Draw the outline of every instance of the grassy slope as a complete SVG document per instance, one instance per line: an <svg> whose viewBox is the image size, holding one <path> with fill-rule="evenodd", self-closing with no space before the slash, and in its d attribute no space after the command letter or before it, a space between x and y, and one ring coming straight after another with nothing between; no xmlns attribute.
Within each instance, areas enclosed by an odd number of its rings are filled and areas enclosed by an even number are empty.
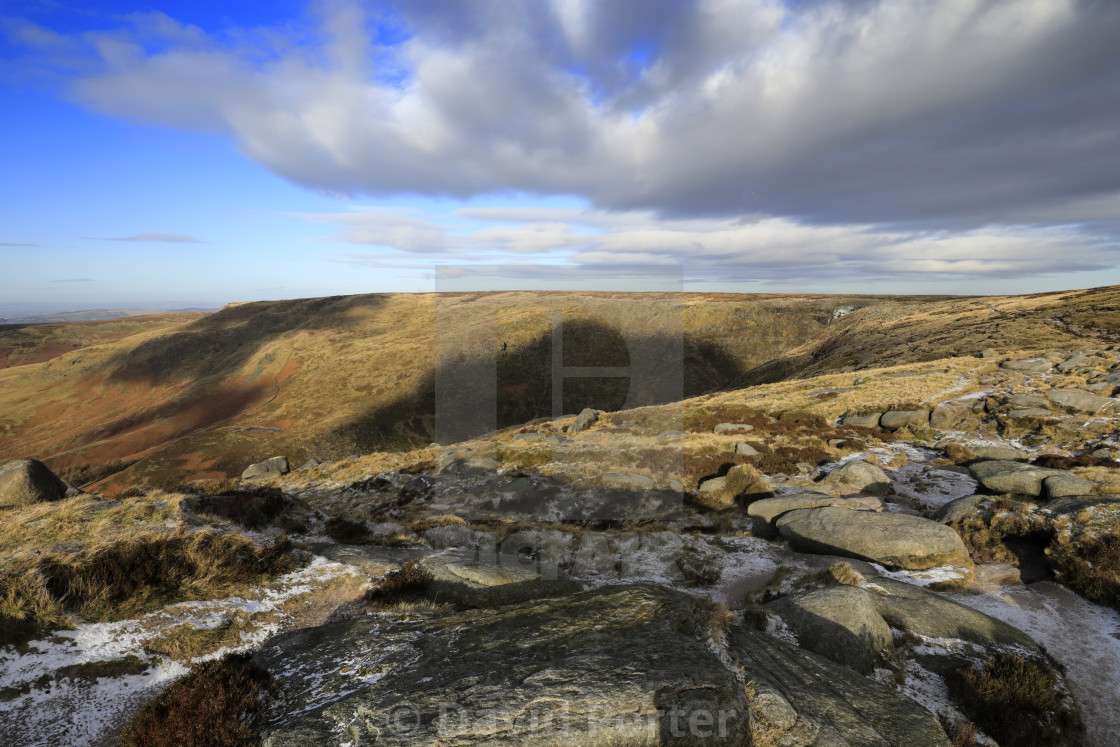
<svg viewBox="0 0 1120 747"><path fill-rule="evenodd" d="M567 320L565 351L586 359L601 354L602 319L620 320L626 334L647 340L663 332L667 322L683 327L685 343L685 396L789 377L835 373L973 354L988 346L1001 350L1085 348L1101 345L1087 325L1120 332L1117 289L1009 298L939 298L706 294L542 293L515 292L442 295L438 311L434 294L375 295L240 304L209 315L172 315L159 324L132 320L57 326L56 337L96 324L137 324L136 333L63 354L45 362L0 371L0 460L22 456L38 456L60 471L120 459L138 463L97 485L107 493L135 483L171 487L185 480L236 475L247 463L282 452L297 460L312 455L326 459L375 450L409 448L432 440L435 349L438 341L463 341L493 328L498 351L500 425L512 425L550 414L550 323L557 312ZM566 411L588 403L613 410L610 387L590 392L588 401L566 403ZM840 320L831 319L835 307L860 307Z"/></svg>

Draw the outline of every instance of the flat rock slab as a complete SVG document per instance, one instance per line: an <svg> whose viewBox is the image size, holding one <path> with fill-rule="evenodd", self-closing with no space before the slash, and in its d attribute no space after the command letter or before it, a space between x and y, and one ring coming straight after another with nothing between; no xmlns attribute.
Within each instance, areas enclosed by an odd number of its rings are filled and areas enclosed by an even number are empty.
<svg viewBox="0 0 1120 747"><path fill-rule="evenodd" d="M728 631L724 661L710 648L707 605L678 592L647 585L607 587L555 599L442 616L419 614L369 616L275 637L263 644L253 663L275 676L279 691L264 713L263 742L267 747L352 744L469 746L500 743L570 745L736 745L757 743L763 737L787 745L950 745L933 714L887 686L738 623Z"/></svg>
<svg viewBox="0 0 1120 747"><path fill-rule="evenodd" d="M747 509L747 514L752 517L761 519L771 524L780 516L792 510L832 506L855 510L881 510L883 504L878 497L858 496L850 498L840 498L822 494L804 493L763 499L751 503Z"/></svg>
<svg viewBox="0 0 1120 747"><path fill-rule="evenodd" d="M858 587L842 585L821 589L776 600L766 605L767 609L782 618L795 634L801 646L863 674L871 674L882 655L894 650L891 630L875 607L874 593Z"/></svg>
<svg viewBox="0 0 1120 747"><path fill-rule="evenodd" d="M918 427L925 427L929 425L930 417L930 412L927 410L914 410L912 411L889 411L882 414L879 423L880 427L890 430L896 430L905 427L913 428Z"/></svg>
<svg viewBox="0 0 1120 747"><path fill-rule="evenodd" d="M1051 389L1048 394L1049 400L1058 406L1069 410L1091 414L1098 414L1115 400L1078 390L1065 390Z"/></svg>
<svg viewBox="0 0 1120 747"><path fill-rule="evenodd" d="M1052 368L1050 361L1043 359L1023 359L1019 360L1009 360L1001 364L1001 369L1031 373L1044 373L1049 372Z"/></svg>
<svg viewBox="0 0 1120 747"><path fill-rule="evenodd" d="M424 547L393 547L370 544L362 545L319 543L311 546L311 551L315 554L336 562L357 567L370 576L380 577L404 563L431 551Z"/></svg>
<svg viewBox="0 0 1120 747"><path fill-rule="evenodd" d="M778 532L798 550L820 554L835 554L877 562L889 567L916 570L921 570L949 564L972 565L969 555L957 533L947 526L919 517L900 514L857 511L834 507L823 507L791 511L776 520Z"/></svg>

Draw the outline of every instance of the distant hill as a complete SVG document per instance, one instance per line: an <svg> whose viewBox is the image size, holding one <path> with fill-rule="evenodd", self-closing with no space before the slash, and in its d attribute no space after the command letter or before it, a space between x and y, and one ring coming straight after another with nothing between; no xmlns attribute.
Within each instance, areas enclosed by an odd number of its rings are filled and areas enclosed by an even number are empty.
<svg viewBox="0 0 1120 747"><path fill-rule="evenodd" d="M499 428L552 415L552 319L564 318L564 365L619 365L605 341L619 334L587 311L594 307L631 338L651 341L683 331L683 397L808 376L977 354L981 350L1083 349L1112 342L1120 327L1120 288L1027 296L972 298L829 295L683 294L523 292L442 294L401 294L365 295L230 305L213 314L180 314L0 328L0 459L38 457L75 482L121 470L98 488L109 493L133 483L174 486L189 479L233 477L249 463L278 454L329 459L378 450L405 449L429 443L435 435L435 380L474 381L479 354L496 359L495 409ZM627 394L616 379L600 375L565 384L563 410L621 408ZM450 370L436 371L436 344L450 345L459 358ZM495 348L479 353L473 342L489 328Z"/></svg>
<svg viewBox="0 0 1120 747"><path fill-rule="evenodd" d="M148 309L144 310L122 309L98 309L16 316L8 318L0 318L0 324L45 324L69 322L96 321L174 313L208 312L213 309L197 308L186 308L182 309Z"/></svg>

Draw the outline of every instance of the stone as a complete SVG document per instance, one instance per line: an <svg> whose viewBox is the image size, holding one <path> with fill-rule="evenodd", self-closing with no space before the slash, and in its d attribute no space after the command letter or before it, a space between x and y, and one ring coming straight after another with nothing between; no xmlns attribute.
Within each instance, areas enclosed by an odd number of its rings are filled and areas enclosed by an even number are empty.
<svg viewBox="0 0 1120 747"><path fill-rule="evenodd" d="M872 601L877 610L890 626L930 638L960 639L986 646L997 644L1023 647L1033 652L1038 652L1038 646L1029 636L1013 626L964 605L955 602L938 593L912 584L879 577L872 581L887 593L873 595Z"/></svg>
<svg viewBox="0 0 1120 747"><path fill-rule="evenodd" d="M735 454L742 456L756 456L760 454L751 444L742 442L735 445Z"/></svg>
<svg viewBox="0 0 1120 747"><path fill-rule="evenodd" d="M864 415L848 414L843 417L843 425L870 428L877 428L880 423L881 413L873 413L868 415Z"/></svg>
<svg viewBox="0 0 1120 747"><path fill-rule="evenodd" d="M1086 353L1082 352L1078 352L1066 360L1056 365L1056 367L1059 371L1066 372L1070 371L1078 367L1088 365L1088 357Z"/></svg>
<svg viewBox="0 0 1120 747"><path fill-rule="evenodd" d="M850 498L840 498L828 495L811 493L800 494L777 496L754 501L747 508L748 516L761 519L771 525L780 516L792 510L828 506L834 506L856 510L882 510L882 502L878 497L858 496Z"/></svg>
<svg viewBox="0 0 1120 747"><path fill-rule="evenodd" d="M34 459L16 459L0 466L0 508L16 508L42 502L62 500L66 496L69 487L60 479L42 462Z"/></svg>
<svg viewBox="0 0 1120 747"><path fill-rule="evenodd" d="M1090 455L1095 458L1105 460L1115 460L1115 454L1110 448L1099 448L1093 450Z"/></svg>
<svg viewBox="0 0 1120 747"><path fill-rule="evenodd" d="M1044 479L1053 475L1067 474L1060 470L1049 469L1014 461L995 460L978 462L970 466L970 472L985 490L994 494L1016 494L1037 497L1042 494Z"/></svg>
<svg viewBox="0 0 1120 747"><path fill-rule="evenodd" d="M1043 397L1021 393L1016 393L1011 396L1008 401L1010 405L1016 408L1047 408L1050 403L1049 399Z"/></svg>
<svg viewBox="0 0 1120 747"><path fill-rule="evenodd" d="M939 404L930 414L929 423L930 427L940 430L952 429L972 414L973 401L956 401Z"/></svg>
<svg viewBox="0 0 1120 747"><path fill-rule="evenodd" d="M893 650L892 632L877 610L873 601L874 593L858 587L841 585L781 598L766 605L766 609L780 617L794 633L802 647L865 675L871 674L879 661Z"/></svg>
<svg viewBox="0 0 1120 747"><path fill-rule="evenodd" d="M973 495L959 498L942 505L930 515L929 519L946 524L956 523L970 516L974 516L980 513L988 498L981 495Z"/></svg>
<svg viewBox="0 0 1120 747"><path fill-rule="evenodd" d="M286 456L277 456L256 464L252 464L243 471L242 476L242 480L256 480L273 479L289 472L289 464Z"/></svg>
<svg viewBox="0 0 1120 747"><path fill-rule="evenodd" d="M1030 459L1030 454L1014 447L983 444L969 444L968 448L970 449L977 459L985 461L1026 461Z"/></svg>
<svg viewBox="0 0 1120 747"><path fill-rule="evenodd" d="M897 430L905 427L910 428L929 426L930 414L928 410L913 410L911 411L890 411L883 413L880 419L880 427L890 430Z"/></svg>
<svg viewBox="0 0 1120 747"><path fill-rule="evenodd" d="M579 413L574 421L569 427L568 433L576 433L586 431L598 422L601 412L590 408L586 408Z"/></svg>
<svg viewBox="0 0 1120 747"><path fill-rule="evenodd" d="M687 435L684 431L678 430L668 430L662 432L657 435L657 440L669 440L674 438L683 437Z"/></svg>
<svg viewBox="0 0 1120 747"><path fill-rule="evenodd" d="M719 434L723 433L746 432L754 431L754 426L749 424L727 423L719 423L713 429L713 433Z"/></svg>
<svg viewBox="0 0 1120 747"><path fill-rule="evenodd" d="M890 488L890 479L882 469L875 465L861 460L855 460L847 463L831 471L825 478L823 482L841 489L849 489L853 492L864 492L879 495L885 494Z"/></svg>
<svg viewBox="0 0 1120 747"><path fill-rule="evenodd" d="M743 625L733 626L726 637L728 658L742 673L754 723L751 738L742 740L741 744L782 745L834 745L838 747L859 745L948 747L951 743L931 712L892 688L814 653L791 645Z"/></svg>
<svg viewBox="0 0 1120 747"><path fill-rule="evenodd" d="M1063 498L1074 496L1082 496L1092 494L1096 488L1096 484L1091 481L1070 473L1049 476L1043 480L1045 496L1049 499Z"/></svg>
<svg viewBox="0 0 1120 747"><path fill-rule="evenodd" d="M324 464L319 460L312 458L299 467L297 471L305 471L313 469L318 467Z"/></svg>
<svg viewBox="0 0 1120 747"><path fill-rule="evenodd" d="M516 542L510 544L507 538L500 551L469 548L457 549L426 557L419 563L432 577L424 596L436 602L448 602L465 607L490 607L523 602L532 599L579 591L581 586L555 567L537 562L531 554L520 554Z"/></svg>
<svg viewBox="0 0 1120 747"><path fill-rule="evenodd" d="M888 567L917 570L952 564L971 566L969 555L957 533L945 525L919 517L901 514L849 510L835 507L823 507L790 511L775 521L780 535L801 551L819 554L835 554L876 562Z"/></svg>
<svg viewBox="0 0 1120 747"><path fill-rule="evenodd" d="M680 593L649 586L624 586L596 590L497 609L418 618L364 617L276 637L264 643L252 663L276 677L277 695L265 712L262 742L268 747L338 744L343 733L355 744L400 745L429 744L482 745L498 743L587 745L604 743L659 744L672 723L700 725L701 731L681 744L735 745L749 741L751 712L744 686L707 646L706 615L700 603ZM404 727L397 726L404 703Z"/></svg>
<svg viewBox="0 0 1120 747"><path fill-rule="evenodd" d="M1076 390L1065 390L1051 389L1048 394L1051 401L1058 406L1069 410L1091 414L1097 414L1114 401L1109 398Z"/></svg>
<svg viewBox="0 0 1120 747"><path fill-rule="evenodd" d="M1024 359L1020 360L1012 360L1006 361L1001 364L1001 368L1008 370L1029 373L1047 373L1052 369L1052 365L1048 360L1042 359Z"/></svg>
<svg viewBox="0 0 1120 747"><path fill-rule="evenodd" d="M1057 417L1059 414L1049 410L1038 408L1026 408L1022 409L1011 410L1008 414L1011 419L1030 418L1050 418Z"/></svg>
<svg viewBox="0 0 1120 747"><path fill-rule="evenodd" d="M979 357L985 359L989 359L999 357L1000 353L996 349L992 348L986 348L980 352Z"/></svg>
<svg viewBox="0 0 1120 747"><path fill-rule="evenodd" d="M711 478L701 484L694 500L698 505L717 510L725 510L733 507L737 498L744 496L764 497L772 494L773 490L767 478L750 465L737 465L729 470L726 476Z"/></svg>

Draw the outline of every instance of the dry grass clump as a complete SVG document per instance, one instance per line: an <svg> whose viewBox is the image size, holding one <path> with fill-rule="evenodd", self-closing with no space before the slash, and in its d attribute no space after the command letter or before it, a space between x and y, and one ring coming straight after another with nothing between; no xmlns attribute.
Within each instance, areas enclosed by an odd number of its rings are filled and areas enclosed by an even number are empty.
<svg viewBox="0 0 1120 747"><path fill-rule="evenodd" d="M247 615L237 617L215 628L209 629L199 629L188 623L175 627L168 635L148 640L144 645L145 650L170 657L177 660L189 660L212 653L226 647L235 647L241 645L243 631L249 629Z"/></svg>
<svg viewBox="0 0 1120 747"><path fill-rule="evenodd" d="M441 515L422 517L415 520L411 526L412 530L418 532L423 532L436 527L455 526L467 526L467 522L460 517L453 514L441 514Z"/></svg>
<svg viewBox="0 0 1120 747"><path fill-rule="evenodd" d="M965 446L955 443L951 443L946 445L944 449L946 456L958 465L967 465L977 460L977 455Z"/></svg>
<svg viewBox="0 0 1120 747"><path fill-rule="evenodd" d="M159 495L126 499L118 505L104 503L83 495L53 504L32 506L9 512L0 528L0 644L26 640L42 631L67 626L73 614L92 621L119 619L179 601L223 597L261 578L290 571L295 566L286 540L260 547L246 536L207 529L195 531L181 528L178 504L181 496Z"/></svg>
<svg viewBox="0 0 1120 747"><path fill-rule="evenodd" d="M269 685L268 675L251 665L249 655L230 655L218 661L201 663L143 707L123 731L120 740L121 747L165 747L170 744L185 747L246 747L259 744L258 731L261 713L267 700Z"/></svg>
<svg viewBox="0 0 1120 747"><path fill-rule="evenodd" d="M79 663L64 666L55 671L55 680L67 679L92 683L96 682L101 678L112 678L143 673L149 668L150 664L132 653L124 657L115 659Z"/></svg>
<svg viewBox="0 0 1120 747"><path fill-rule="evenodd" d="M978 728L972 721L961 721L953 718L945 712L939 712L937 716L942 727L954 747L976 747L980 744L978 740L979 732Z"/></svg>
<svg viewBox="0 0 1120 747"><path fill-rule="evenodd" d="M405 602L414 602L421 601L433 580L431 573L421 565L418 558L405 563L399 568L389 572L372 588L366 593L366 599L379 607L387 607Z"/></svg>
<svg viewBox="0 0 1120 747"><path fill-rule="evenodd" d="M1115 530L1111 533L1100 535L1075 543L1053 543L1048 552L1048 557L1060 573L1066 585L1092 601L1120 610L1120 530Z"/></svg>
<svg viewBox="0 0 1120 747"><path fill-rule="evenodd" d="M1112 469L1120 469L1120 462L1096 458L1087 453L1074 456L1065 456L1053 454L1043 455L1034 460L1033 464L1046 468L1068 470L1078 467L1100 467Z"/></svg>
<svg viewBox="0 0 1120 747"><path fill-rule="evenodd" d="M1057 676L1052 667L1012 654L1002 653L987 659L980 670L969 667L950 674L946 679L951 692L959 702L965 714L1001 744L1026 746L1078 745L1083 737L1080 717L1071 701L1061 695Z"/></svg>

